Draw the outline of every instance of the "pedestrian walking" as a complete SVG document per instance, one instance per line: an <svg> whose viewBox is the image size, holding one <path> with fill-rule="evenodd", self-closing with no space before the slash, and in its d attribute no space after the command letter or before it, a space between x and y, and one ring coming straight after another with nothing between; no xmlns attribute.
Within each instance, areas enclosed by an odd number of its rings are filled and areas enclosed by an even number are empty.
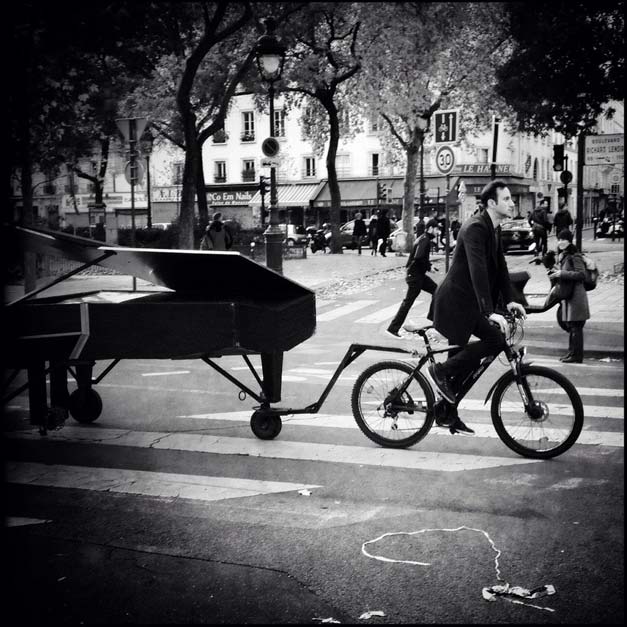
<svg viewBox="0 0 627 627"><path fill-rule="evenodd" d="M372 214L368 227L368 238L371 250L371 255L377 256L377 216Z"/></svg>
<svg viewBox="0 0 627 627"><path fill-rule="evenodd" d="M400 338L399 331L416 299L422 290L433 295L438 285L426 274L433 267L429 261L431 242L435 236L435 230L434 226L428 226L426 230L415 242L406 264L406 274L407 290L404 298L399 307L398 311L386 330L386 334L391 335L396 339Z"/></svg>
<svg viewBox="0 0 627 627"><path fill-rule="evenodd" d="M431 217L427 221L424 228L434 227L435 231L435 236L432 242L432 245L436 253L439 252L439 245L441 229L440 228L440 223L438 219L438 214L435 210L431 212Z"/></svg>
<svg viewBox="0 0 627 627"><path fill-rule="evenodd" d="M208 250L225 251L231 248L233 240L232 236L228 228L222 221L222 213L218 212L213 215L213 220L206 228L205 234L201 240L200 245L200 250Z"/></svg>
<svg viewBox="0 0 627 627"><path fill-rule="evenodd" d="M389 217L387 216L388 210L387 208L380 209L376 227L376 235L377 241L380 241L378 251L382 257L386 257L386 251L388 243L387 241L391 231L391 226Z"/></svg>
<svg viewBox="0 0 627 627"><path fill-rule="evenodd" d="M554 219L554 227L555 235L557 236L565 229L570 230L573 224L573 220L571 215L568 210L566 202L563 202L556 213Z"/></svg>
<svg viewBox="0 0 627 627"><path fill-rule="evenodd" d="M530 222L532 226L532 230L534 237L535 248L534 255L539 256L545 255L548 249L547 242L547 235L550 224L547 217L546 208L546 204L543 200L540 205L533 210L530 217Z"/></svg>
<svg viewBox="0 0 627 627"><path fill-rule="evenodd" d="M360 212L357 212L355 216L352 239L353 248L357 247L359 256L362 254L361 248L362 246L362 238L367 235L368 232L364 221Z"/></svg>
<svg viewBox="0 0 627 627"><path fill-rule="evenodd" d="M569 352L559 360L565 363L582 363L584 354L584 345L583 330L586 320L590 318L588 298L584 285L585 271L585 263L573 241L573 233L568 229L563 229L557 234L558 264L553 271L548 274L550 278L559 280L562 315L562 320L567 325L569 332Z"/></svg>

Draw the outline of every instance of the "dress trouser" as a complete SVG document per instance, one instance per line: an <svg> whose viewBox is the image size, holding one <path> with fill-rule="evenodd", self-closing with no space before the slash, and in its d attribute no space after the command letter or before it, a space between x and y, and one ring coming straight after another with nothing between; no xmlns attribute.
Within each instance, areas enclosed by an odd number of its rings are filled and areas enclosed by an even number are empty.
<svg viewBox="0 0 627 627"><path fill-rule="evenodd" d="M548 237L546 229L534 229L533 232L535 247L534 255L543 255L547 253L548 247Z"/></svg>
<svg viewBox="0 0 627 627"><path fill-rule="evenodd" d="M442 365L444 374L448 377L454 377L459 381L469 372L477 367L482 358L491 355L497 356L505 347L505 337L497 326L492 323L482 315L478 320L472 332L480 341L467 344L450 356Z"/></svg>
<svg viewBox="0 0 627 627"><path fill-rule="evenodd" d="M585 324L585 321L574 321L568 323L569 333L569 354L578 359L583 359L584 355L584 351L583 328Z"/></svg>
<svg viewBox="0 0 627 627"><path fill-rule="evenodd" d="M411 308L419 294L423 290L431 294L435 292L437 285L430 277L425 275L416 280L407 280L408 287L404 298L399 307L398 311L388 327L388 330L394 333L397 333L405 320Z"/></svg>

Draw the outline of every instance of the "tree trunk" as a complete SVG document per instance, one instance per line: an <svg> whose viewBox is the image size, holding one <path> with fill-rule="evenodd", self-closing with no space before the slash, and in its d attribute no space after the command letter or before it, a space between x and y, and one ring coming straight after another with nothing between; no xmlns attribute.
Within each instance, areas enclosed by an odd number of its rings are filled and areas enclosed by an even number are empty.
<svg viewBox="0 0 627 627"><path fill-rule="evenodd" d="M198 181L199 153L196 130L196 119L189 103L185 103L184 107L178 106L184 126L185 146L185 159L182 184L178 241L179 249L194 249L194 233L195 199Z"/></svg>
<svg viewBox="0 0 627 627"><path fill-rule="evenodd" d="M340 212L341 204L341 196L336 168L336 158L339 141L339 125L338 112L331 97L323 103L328 113L330 129L329 144L326 160L327 169L331 203L330 210L330 217L332 234L331 245L331 253L338 254L343 254L343 249L339 234L339 229L341 216Z"/></svg>
<svg viewBox="0 0 627 627"><path fill-rule="evenodd" d="M103 205L104 187L104 181L108 165L109 146L110 142L109 138L101 139L101 154L100 165L95 186L95 204L98 206Z"/></svg>
<svg viewBox="0 0 627 627"><path fill-rule="evenodd" d="M414 240L414 233L413 224L415 200L416 175L419 157L419 145L416 145L415 132L411 140L406 149L406 170L404 182L404 188L402 218L403 229L407 234L406 243L404 252L409 252L412 248Z"/></svg>
<svg viewBox="0 0 627 627"><path fill-rule="evenodd" d="M198 149L197 162L198 164L196 178L196 192L200 225L204 228L209 222L209 210L207 201L207 197L202 158L202 150L203 144L199 142L197 143Z"/></svg>

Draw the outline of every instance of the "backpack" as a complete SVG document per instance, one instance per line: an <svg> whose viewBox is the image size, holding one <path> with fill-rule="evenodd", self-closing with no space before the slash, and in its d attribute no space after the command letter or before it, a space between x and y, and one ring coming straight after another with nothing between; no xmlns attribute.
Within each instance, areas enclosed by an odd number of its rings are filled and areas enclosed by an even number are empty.
<svg viewBox="0 0 627 627"><path fill-rule="evenodd" d="M595 289L597 285L599 275L599 271L596 263L592 257L585 255L587 254L580 253L580 256L584 262L585 266L585 277L583 283L586 291L591 291Z"/></svg>

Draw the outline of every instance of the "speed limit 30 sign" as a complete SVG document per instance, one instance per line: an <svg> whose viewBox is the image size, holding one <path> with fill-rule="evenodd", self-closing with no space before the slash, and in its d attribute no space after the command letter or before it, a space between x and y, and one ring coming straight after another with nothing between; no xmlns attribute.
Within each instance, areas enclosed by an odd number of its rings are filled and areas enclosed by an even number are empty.
<svg viewBox="0 0 627 627"><path fill-rule="evenodd" d="M445 175L450 173L453 169L455 165L455 156L453 150L448 146L441 146L437 151L435 160L436 166L440 173Z"/></svg>

